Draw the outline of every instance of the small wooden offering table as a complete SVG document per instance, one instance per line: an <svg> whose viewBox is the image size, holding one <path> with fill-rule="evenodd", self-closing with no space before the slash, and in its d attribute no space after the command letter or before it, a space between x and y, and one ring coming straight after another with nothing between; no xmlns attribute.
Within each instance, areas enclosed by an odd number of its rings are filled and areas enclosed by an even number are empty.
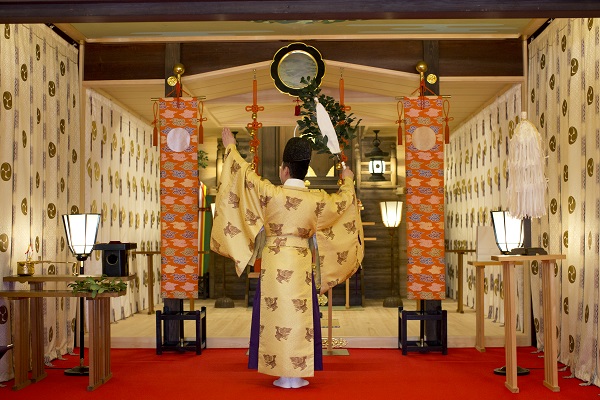
<svg viewBox="0 0 600 400"><path fill-rule="evenodd" d="M111 342L110 319L110 298L125 295L126 292L106 292L91 298L92 293L74 293L70 290L43 290L43 282L72 282L86 279L89 275L33 275L29 276L9 276L2 278L6 282L20 282L29 283L31 290L0 290L0 297L8 298L15 302L14 358L15 380L13 390L19 390L46 377L44 366L43 304L43 297L84 297L88 300L89 324L89 380L88 391L92 391L110 379L112 375L110 368L110 352ZM116 277L113 279L127 281L134 279L135 275L124 277ZM31 378L28 378L31 353ZM31 345L29 334L31 330Z"/></svg>
<svg viewBox="0 0 600 400"><path fill-rule="evenodd" d="M484 270L485 266L500 266L502 263L498 261L468 261L468 265L474 266L476 270L475 288L476 292L475 298L476 318L476 337L475 348L481 352L485 352L484 316L484 310L483 306L484 302ZM522 264L520 261L516 264Z"/></svg>
<svg viewBox="0 0 600 400"><path fill-rule="evenodd" d="M546 387L555 392L561 391L558 385L557 356L557 341L555 333L556 319L556 308L555 289L552 281L553 265L558 260L566 259L566 255L556 254L548 255L505 255L491 256L491 260L502 262L504 282L505 343L506 365L506 378L505 385L512 393L518 393L517 378L516 343L516 294L515 290L516 280L514 272L515 264L528 261L536 261L541 263L539 268L542 280L542 295L544 328L544 365L545 377L543 383Z"/></svg>

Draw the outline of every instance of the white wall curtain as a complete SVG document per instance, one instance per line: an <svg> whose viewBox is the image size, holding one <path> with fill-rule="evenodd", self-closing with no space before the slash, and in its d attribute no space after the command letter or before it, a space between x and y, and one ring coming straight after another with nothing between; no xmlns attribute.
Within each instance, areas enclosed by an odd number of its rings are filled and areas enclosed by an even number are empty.
<svg viewBox="0 0 600 400"><path fill-rule="evenodd" d="M101 223L97 241L104 244L113 241L136 243L138 251L159 249L160 231L158 227L159 197L159 148L152 146L152 127L130 113L93 90L86 90L86 161L87 165L86 184L86 205L102 214ZM111 299L113 321L125 318L148 307L147 256L129 256L129 272L137 274L137 279L130 284L126 296ZM101 252L95 252L95 255L88 265L90 274L102 274ZM158 278L154 280L154 293L159 294ZM160 267L158 254L154 263L155 269ZM159 278L160 272L156 269L154 276ZM151 99L148 99L148 107L152 107ZM155 296L155 302L159 299Z"/></svg>
<svg viewBox="0 0 600 400"><path fill-rule="evenodd" d="M97 242L119 241L136 243L139 250L158 250L160 237L159 222L158 149L151 146L152 127L93 91L87 91L85 123L85 154L80 154L81 141L78 66L78 50L67 43L44 25L15 25L5 24L0 38L0 88L3 98L0 110L0 193L4 193L4 201L0 215L0 277L17 274L17 261L25 260L27 250L31 243L33 260L47 261L36 265L35 274L71 274L71 268L64 261L75 261L66 244L61 214L74 212L100 212L103 216ZM75 318L77 303L75 299L45 298L44 306L45 362L49 362L73 350ZM121 319L148 307L146 257L129 257L130 273L137 273L137 280L130 284L126 296L112 300L112 320ZM0 345L11 343L11 302L0 298ZM12 357L6 355L0 362L0 382L12 379ZM101 274L101 252L96 252L85 263L86 273ZM86 162L85 187L81 188L80 164ZM5 289L27 288L27 285L3 283ZM45 288L66 288L66 284L50 283ZM160 262L155 262L155 276L159 276ZM154 293L159 294L157 278Z"/></svg>
<svg viewBox="0 0 600 400"><path fill-rule="evenodd" d="M0 91L4 98L0 110L0 191L3 195L3 203L0 215L0 277L16 274L17 261L25 260L27 249L31 243L33 260L49 260L50 262L36 265L36 274L70 274L66 264L55 261L73 260L65 243L61 215L77 209L80 202L79 177L80 150L79 131L79 113L78 52L44 25L18 25L4 24L0 37ZM71 326L75 313L75 300L46 298L44 304L45 358L47 362L73 349L73 333ZM10 302L0 298L0 344L11 343L10 326ZM12 378L11 357L4 357L0 363L0 382ZM55 287L64 284L48 284Z"/></svg>
<svg viewBox="0 0 600 400"><path fill-rule="evenodd" d="M532 265L532 284L535 324L538 331L538 348L543 349L543 329L557 330L559 337L559 360L569 366L574 376L599 386L598 369L598 341L599 271L600 169L600 19L585 19L560 19L553 21L545 31L529 45L529 113L541 134L548 153L547 165L548 189L548 216L535 221L533 225L536 240L551 253L562 253L568 257L555 269L555 284L557 288L557 327L546 327L542 318L540 282L537 265Z"/></svg>
<svg viewBox="0 0 600 400"><path fill-rule="evenodd" d="M521 85L515 85L454 132L451 135L450 143L446 148L446 237L449 248L461 247L471 249L476 249L477 225L491 225L490 210L506 209L506 201L508 142L519 119L521 108ZM504 324L503 289L503 280L500 266L485 267L485 283L484 308L486 317L499 324ZM467 261L476 259L474 253L468 253L464 255L463 292L463 304L469 307L475 307L475 269L467 265ZM457 299L457 254L446 253L447 272L447 296ZM523 268L517 268L518 306L517 329L523 332Z"/></svg>

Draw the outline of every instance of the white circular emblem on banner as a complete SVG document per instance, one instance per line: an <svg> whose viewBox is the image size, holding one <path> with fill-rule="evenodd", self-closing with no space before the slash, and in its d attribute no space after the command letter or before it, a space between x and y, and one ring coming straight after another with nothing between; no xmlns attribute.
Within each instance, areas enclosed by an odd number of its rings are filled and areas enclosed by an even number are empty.
<svg viewBox="0 0 600 400"><path fill-rule="evenodd" d="M186 130L182 128L174 128L168 132L167 137L167 145L172 151L177 152L181 152L188 148L190 144L190 136Z"/></svg>
<svg viewBox="0 0 600 400"><path fill-rule="evenodd" d="M430 127L422 126L414 131L412 135L412 143L414 147L421 151L425 151L429 150L435 146L436 142L436 136L434 131Z"/></svg>

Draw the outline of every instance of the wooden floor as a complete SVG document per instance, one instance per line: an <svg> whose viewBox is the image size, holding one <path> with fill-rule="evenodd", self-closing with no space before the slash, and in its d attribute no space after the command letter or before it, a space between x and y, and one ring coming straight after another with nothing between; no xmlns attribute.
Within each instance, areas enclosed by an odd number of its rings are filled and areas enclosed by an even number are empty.
<svg viewBox="0 0 600 400"><path fill-rule="evenodd" d="M397 348L398 336L398 312L396 308L384 308L381 301L367 300L365 306L346 308L342 306L333 307L332 319L333 323L332 335L333 339L342 339L348 348ZM207 310L207 346L214 348L244 348L248 346L251 316L251 308L247 308L241 300L234 308L214 308L215 300L208 300L194 300L195 310L204 305ZM111 325L112 348L156 348L156 317L145 310L139 313ZM448 311L448 347L475 347L475 310L465 307L464 314L456 313L456 302L444 299L442 308ZM486 347L504 347L504 326L485 318ZM409 321L408 325L409 339L416 340L419 336L419 321ZM328 337L327 307L323 311L322 327L323 339ZM520 347L530 345L530 338L524 334L517 334L517 343ZM186 321L184 331L186 339L194 334L193 322ZM405 310L414 310L417 306L415 300L404 300ZM162 304L156 304L155 309L162 309ZM187 301L184 308L190 309Z"/></svg>

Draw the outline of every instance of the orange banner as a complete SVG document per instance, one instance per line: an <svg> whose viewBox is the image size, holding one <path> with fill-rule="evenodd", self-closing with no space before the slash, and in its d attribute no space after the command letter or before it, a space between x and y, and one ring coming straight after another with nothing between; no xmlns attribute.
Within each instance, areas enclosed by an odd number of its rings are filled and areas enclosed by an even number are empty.
<svg viewBox="0 0 600 400"><path fill-rule="evenodd" d="M197 100L189 98L164 98L159 100L160 118L160 138L161 160L160 181L161 199L161 297L166 298L198 298L199 259L198 254L198 203L199 189L197 155L198 133Z"/></svg>
<svg viewBox="0 0 600 400"><path fill-rule="evenodd" d="M444 202L444 158L443 101L442 97L419 96L403 99L405 122L406 192L407 244L408 259L407 268L408 284L408 299L436 300L445 299Z"/></svg>

